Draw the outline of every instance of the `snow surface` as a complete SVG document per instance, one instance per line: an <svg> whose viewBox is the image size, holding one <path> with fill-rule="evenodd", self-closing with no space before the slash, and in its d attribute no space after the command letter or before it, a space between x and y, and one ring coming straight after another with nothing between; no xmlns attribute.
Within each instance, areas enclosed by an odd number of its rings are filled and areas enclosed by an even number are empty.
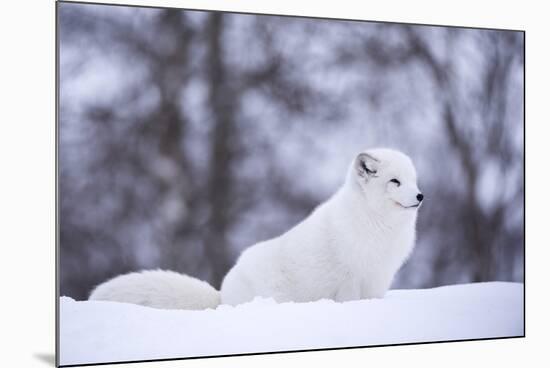
<svg viewBox="0 0 550 368"><path fill-rule="evenodd" d="M128 304L99 301L77 301L63 296L60 301L60 361L62 365L233 354L358 346L513 336L524 335L523 283L492 282L449 286L417 290L391 290L385 298L339 303L328 300L306 303L275 303L272 299L258 298L252 302L234 307L223 305L214 310L194 311L163 310Z"/></svg>

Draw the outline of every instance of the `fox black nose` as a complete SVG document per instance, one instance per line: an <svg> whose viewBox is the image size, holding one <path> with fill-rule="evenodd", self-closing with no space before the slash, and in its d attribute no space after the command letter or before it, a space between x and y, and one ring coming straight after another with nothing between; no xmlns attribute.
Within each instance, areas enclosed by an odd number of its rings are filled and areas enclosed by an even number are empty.
<svg viewBox="0 0 550 368"><path fill-rule="evenodd" d="M422 201L424 197L422 193L419 193L416 197L419 202L420 202Z"/></svg>

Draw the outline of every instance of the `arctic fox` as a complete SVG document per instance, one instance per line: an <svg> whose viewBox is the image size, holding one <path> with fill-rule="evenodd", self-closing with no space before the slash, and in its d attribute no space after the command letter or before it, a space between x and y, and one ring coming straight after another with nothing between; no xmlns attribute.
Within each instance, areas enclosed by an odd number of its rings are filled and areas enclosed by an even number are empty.
<svg viewBox="0 0 550 368"><path fill-rule="evenodd" d="M369 298L381 298L390 287L393 277L411 252L415 242L415 229L417 210L424 198L417 186L416 171L410 158L404 154L394 150L380 148L365 151L358 154L351 163L344 183L333 196L319 206L306 218L281 236L258 243L246 249L224 279L219 293L208 284L184 275L163 272L122 275L97 287L89 299L121 301L172 309L196 309L215 308L218 303L235 305L251 301L257 296L274 298L278 302L307 302L325 298L341 302Z"/></svg>

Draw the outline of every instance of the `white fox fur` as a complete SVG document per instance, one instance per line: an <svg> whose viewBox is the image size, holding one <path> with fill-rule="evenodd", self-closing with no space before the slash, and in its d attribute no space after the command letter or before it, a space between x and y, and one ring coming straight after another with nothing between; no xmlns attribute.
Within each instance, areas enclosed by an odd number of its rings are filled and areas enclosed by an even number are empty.
<svg viewBox="0 0 550 368"><path fill-rule="evenodd" d="M281 236L255 244L244 251L236 263L223 280L220 295L209 285L193 278L172 273L145 273L120 276L99 286L92 294L91 299L122 301L165 308L200 309L215 307L221 295L221 303L235 305L251 301L255 296L272 297L278 302L306 302L326 298L341 302L358 299L383 297L390 286L395 274L411 252L415 241L415 226L418 208L422 199L416 183L416 172L409 157L400 152L388 149L373 149L358 154L351 164L344 183L334 195L315 209L308 217Z"/></svg>
<svg viewBox="0 0 550 368"><path fill-rule="evenodd" d="M395 274L413 248L415 237L416 207L419 203L415 170L410 159L402 153L386 149L376 149L359 154L350 167L345 183L332 197L318 207L303 221L281 236L255 245L244 251L237 263L226 276L221 287L221 303L234 305L252 300L255 296L272 297L279 302L305 302L326 298L342 302L366 298L383 297L390 285ZM392 179L398 180L400 184L394 183Z"/></svg>
<svg viewBox="0 0 550 368"><path fill-rule="evenodd" d="M97 286L90 295L89 300L111 301L136 304L164 309L189 309L194 310L199 309L216 308L220 303L220 297L219 292L207 283L198 279L170 271L156 270L151 270L120 275Z"/></svg>

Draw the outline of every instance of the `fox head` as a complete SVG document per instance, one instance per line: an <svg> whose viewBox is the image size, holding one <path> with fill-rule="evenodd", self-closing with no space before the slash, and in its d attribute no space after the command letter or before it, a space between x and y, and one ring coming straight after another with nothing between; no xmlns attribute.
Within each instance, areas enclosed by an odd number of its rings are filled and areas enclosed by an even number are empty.
<svg viewBox="0 0 550 368"><path fill-rule="evenodd" d="M416 214L416 210L420 207L424 197L418 188L416 171L410 157L398 151L382 148L369 150L359 153L354 159L348 180L353 181L355 187L366 200L366 206L381 211L397 214Z"/></svg>

